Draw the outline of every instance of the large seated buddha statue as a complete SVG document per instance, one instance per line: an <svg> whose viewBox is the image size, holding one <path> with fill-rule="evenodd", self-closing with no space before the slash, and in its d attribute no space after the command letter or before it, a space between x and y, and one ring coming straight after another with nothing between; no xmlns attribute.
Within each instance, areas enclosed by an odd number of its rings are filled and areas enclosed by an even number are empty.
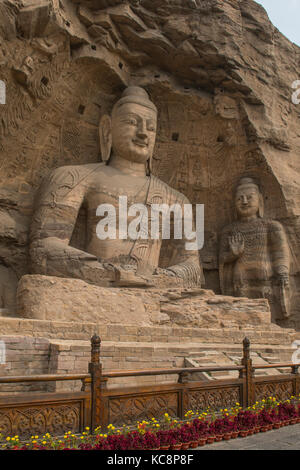
<svg viewBox="0 0 300 470"><path fill-rule="evenodd" d="M168 268L164 269L158 268L163 236L160 229L158 237L144 236L141 230L136 238L120 228L120 220L124 215L124 203L129 207L141 205L149 209L156 204L176 205L182 208L189 203L187 198L151 174L151 161L155 144L157 120L157 109L144 89L137 87L128 87L113 108L111 116L105 115L100 120L100 134L102 162L100 163L61 167L53 170L43 183L36 199L36 206L31 228L30 243L30 255L31 273L68 278L76 278L100 286L172 286L177 285L191 287L201 285L202 274L197 247L193 249L187 249L187 240L184 236L180 239L173 236L174 252ZM86 239L84 250L75 247L70 243L80 209L85 208L86 218L85 229ZM115 222L114 236L103 234L105 222L107 228L113 227L108 222ZM130 209L122 222L128 228L133 220ZM147 223L151 220L150 209L147 213ZM111 208L115 209L115 220L108 220L114 218ZM146 226L140 218L140 226Z"/></svg>

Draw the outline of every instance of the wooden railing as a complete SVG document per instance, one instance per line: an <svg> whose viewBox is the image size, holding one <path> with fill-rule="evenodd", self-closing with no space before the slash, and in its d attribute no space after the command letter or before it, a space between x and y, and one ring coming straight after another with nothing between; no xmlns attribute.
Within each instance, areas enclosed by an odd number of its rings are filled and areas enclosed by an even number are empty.
<svg viewBox="0 0 300 470"><path fill-rule="evenodd" d="M110 423L117 426L134 424L138 420L163 417L164 412L182 419L188 410L202 410L210 407L211 409L230 408L238 402L244 407L271 395L283 400L300 393L300 377L297 364L291 363L253 366L250 356L250 342L246 337L243 342L243 354L240 366L212 366L193 368L153 369L103 372L100 357L101 339L95 335L91 340L91 360L88 374L46 375L10 377L0 377L0 383L45 382L78 380L82 382L81 392L49 393L26 393L10 396L0 397L0 432L4 435L18 435L25 438L31 435L41 435L48 432L54 435L59 435L67 431L80 432L88 425L92 430L98 426L106 427ZM178 375L177 382L149 386L141 385L112 388L107 386L109 380L119 378L170 375ZM193 382L188 380L188 374L200 372L222 372L225 371L238 371L238 378L222 380L201 381ZM292 369L289 373L255 377L255 369L279 369L281 368Z"/></svg>

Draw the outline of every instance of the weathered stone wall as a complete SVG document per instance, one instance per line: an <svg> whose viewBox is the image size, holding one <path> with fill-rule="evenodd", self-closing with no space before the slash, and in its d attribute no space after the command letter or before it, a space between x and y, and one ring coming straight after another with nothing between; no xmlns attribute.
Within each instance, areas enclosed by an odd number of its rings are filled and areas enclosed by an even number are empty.
<svg viewBox="0 0 300 470"><path fill-rule="evenodd" d="M57 321L84 322L98 322L102 325L122 324L126 325L147 326L164 325L169 326L221 328L231 328L235 330L251 326L270 326L271 322L270 308L266 299L251 299L217 295L211 291L198 288L166 288L162 289L154 288L149 289L127 288L108 288L91 285L81 280L59 278L53 276L27 275L21 278L18 288L18 310L22 318L46 320L53 322Z"/></svg>
<svg viewBox="0 0 300 470"><path fill-rule="evenodd" d="M1 339L6 345L6 363L0 366L1 375L8 376L46 374L84 374L88 372L88 364L90 360L90 338L95 332L101 336L101 360L104 371L121 370L133 370L157 368L192 367L223 364L230 365L240 364L242 353L242 342L246 334L251 341L251 352L254 364L272 364L280 362L291 362L295 350L293 343L300 336L292 330L283 330L277 326L271 325L260 328L254 327L241 330L202 328L173 328L165 326L140 327L131 325L103 325L89 323L63 322L50 322L42 320L23 320L0 318ZM0 385L0 394L17 393L21 391L58 391L81 390L81 381L67 381L67 382ZM109 381L109 387L172 382L179 380L177 375L116 379ZM279 373L284 370L270 369L269 373ZM227 378L225 373L222 377L217 376L214 378ZM237 374L228 374L228 379Z"/></svg>
<svg viewBox="0 0 300 470"><path fill-rule="evenodd" d="M1 343L2 359L0 363L0 376L29 376L45 374L49 373L49 359L50 361L49 341L47 338L18 335L1 335ZM32 383L10 384L0 384L0 393L16 393L20 391L50 391L54 390L53 384L37 383Z"/></svg>

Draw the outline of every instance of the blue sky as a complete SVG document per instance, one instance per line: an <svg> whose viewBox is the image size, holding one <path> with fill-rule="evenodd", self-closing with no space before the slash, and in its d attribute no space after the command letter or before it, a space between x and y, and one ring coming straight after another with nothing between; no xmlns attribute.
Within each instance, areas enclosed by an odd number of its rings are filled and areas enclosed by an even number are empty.
<svg viewBox="0 0 300 470"><path fill-rule="evenodd" d="M300 46L300 0L254 0L263 6L267 12L270 19L275 26L289 39L293 42Z"/></svg>

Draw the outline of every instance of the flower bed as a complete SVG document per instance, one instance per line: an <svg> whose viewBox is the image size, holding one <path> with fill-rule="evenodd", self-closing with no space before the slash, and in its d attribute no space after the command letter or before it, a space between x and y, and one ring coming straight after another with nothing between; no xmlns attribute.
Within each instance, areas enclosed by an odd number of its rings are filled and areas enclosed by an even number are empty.
<svg viewBox="0 0 300 470"><path fill-rule="evenodd" d="M99 426L92 434L88 427L80 436L69 431L61 438L53 437L48 433L41 437L34 435L28 442L21 442L18 436L9 437L0 439L3 443L1 449L24 450L110 450L116 451L121 450L176 450L200 447L213 442L247 436L259 432L265 432L272 429L277 429L284 425L300 423L300 393L298 397L293 397L283 402L278 402L273 396L261 401L246 409L242 409L238 402L231 410L220 410L217 414L209 409L202 412L188 411L184 420L175 419L165 413L163 421L159 422L154 418L149 421L138 422L135 427L124 426L116 429L111 423L103 433Z"/></svg>

